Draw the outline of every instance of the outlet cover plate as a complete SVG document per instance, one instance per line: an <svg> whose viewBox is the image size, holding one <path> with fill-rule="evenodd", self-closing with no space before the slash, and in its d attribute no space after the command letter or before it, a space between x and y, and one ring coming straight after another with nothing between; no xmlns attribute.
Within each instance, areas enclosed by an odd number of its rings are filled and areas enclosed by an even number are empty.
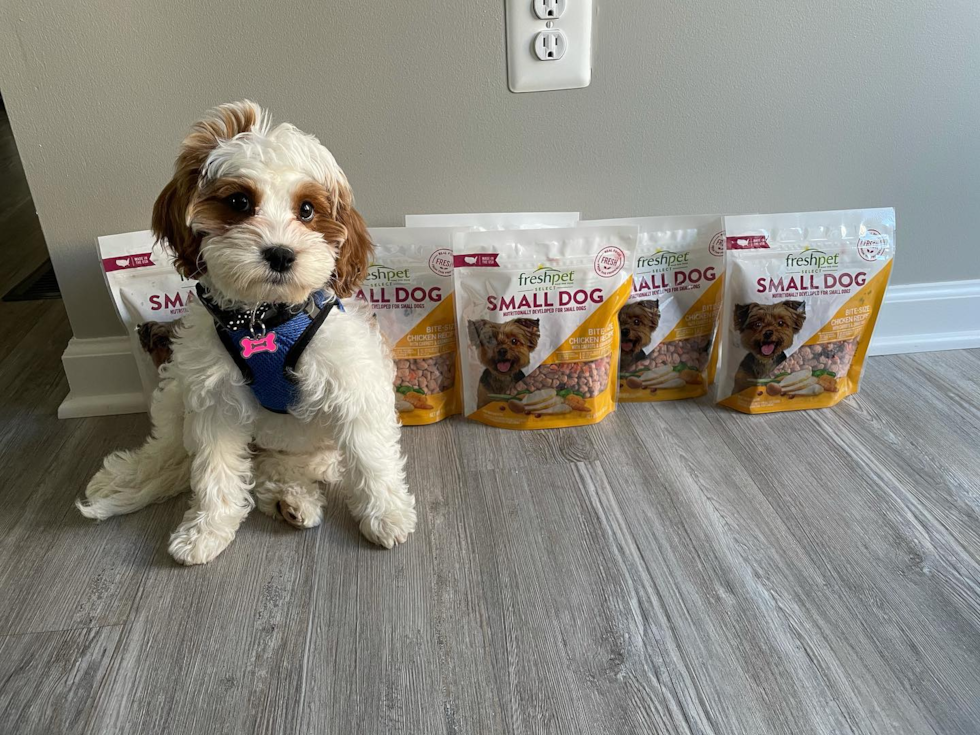
<svg viewBox="0 0 980 735"><path fill-rule="evenodd" d="M559 19L552 21L541 20L535 15L533 0L506 0L506 21L508 84L512 92L544 91L587 87L591 83L592 62L593 0L566 0L564 11ZM553 30L561 30L566 38L566 51L560 59L542 61L535 56L534 45L538 33L549 30L548 22Z"/></svg>

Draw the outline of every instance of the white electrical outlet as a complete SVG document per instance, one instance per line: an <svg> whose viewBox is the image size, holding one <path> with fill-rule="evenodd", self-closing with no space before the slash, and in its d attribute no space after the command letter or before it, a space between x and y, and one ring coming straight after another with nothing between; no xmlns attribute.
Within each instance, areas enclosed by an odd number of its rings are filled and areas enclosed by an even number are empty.
<svg viewBox="0 0 980 735"><path fill-rule="evenodd" d="M514 92L524 92L580 88L590 85L592 66L592 46L593 0L506 0L508 75L509 88Z"/></svg>
<svg viewBox="0 0 980 735"><path fill-rule="evenodd" d="M538 19L545 20L555 20L560 18L565 10L566 0L533 0L532 8Z"/></svg>
<svg viewBox="0 0 980 735"><path fill-rule="evenodd" d="M562 31L553 29L539 32L535 38L534 47L535 56L542 61L555 61L559 60L563 57L567 47L567 39Z"/></svg>

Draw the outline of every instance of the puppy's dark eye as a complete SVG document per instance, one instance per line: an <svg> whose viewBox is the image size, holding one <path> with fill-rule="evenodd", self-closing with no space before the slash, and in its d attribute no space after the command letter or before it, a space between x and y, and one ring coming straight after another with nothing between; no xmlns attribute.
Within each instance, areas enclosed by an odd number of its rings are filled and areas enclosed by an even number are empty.
<svg viewBox="0 0 980 735"><path fill-rule="evenodd" d="M304 222L308 222L312 220L315 213L313 205L308 201L303 201L299 208L299 219Z"/></svg>
<svg viewBox="0 0 980 735"><path fill-rule="evenodd" d="M640 320L637 318L633 320L634 327L635 326L639 326L640 324Z"/></svg>
<svg viewBox="0 0 980 735"><path fill-rule="evenodd" d="M250 212L253 207L251 199L247 194L239 192L227 197L225 201L230 208L237 212L243 213Z"/></svg>
<svg viewBox="0 0 980 735"><path fill-rule="evenodd" d="M785 322L782 320L778 320L777 324L778 324L779 327L783 327L785 326Z"/></svg>
<svg viewBox="0 0 980 735"><path fill-rule="evenodd" d="M512 345L516 345L515 346L520 344L518 340L516 338L512 338L510 341Z"/></svg>

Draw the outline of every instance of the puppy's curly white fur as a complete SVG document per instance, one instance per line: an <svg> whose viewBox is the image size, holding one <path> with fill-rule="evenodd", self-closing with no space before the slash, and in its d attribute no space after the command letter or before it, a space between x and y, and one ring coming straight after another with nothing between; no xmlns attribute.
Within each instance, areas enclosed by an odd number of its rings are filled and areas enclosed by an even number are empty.
<svg viewBox="0 0 980 735"><path fill-rule="evenodd" d="M161 367L161 382L151 406L152 435L139 450L110 454L76 505L85 516L99 520L134 511L191 488L192 504L169 542L170 554L183 564L207 563L226 548L257 499L260 510L300 527L318 526L322 517L321 484L339 481L347 494L348 505L368 540L388 548L405 541L416 525L414 497L408 493L392 389L394 368L381 335L362 310L331 311L294 367L295 398L284 415L267 411L261 406L217 334L212 314L196 301L174 335L172 360ZM199 278L211 300L222 308L247 312L267 303L304 304L317 290L348 297L363 278L373 250L363 220L354 208L348 180L329 151L314 138L285 123L272 128L259 106L247 101L220 106L194 127L181 146L173 178L158 198L153 213L153 232L173 250L176 268L185 276Z"/></svg>

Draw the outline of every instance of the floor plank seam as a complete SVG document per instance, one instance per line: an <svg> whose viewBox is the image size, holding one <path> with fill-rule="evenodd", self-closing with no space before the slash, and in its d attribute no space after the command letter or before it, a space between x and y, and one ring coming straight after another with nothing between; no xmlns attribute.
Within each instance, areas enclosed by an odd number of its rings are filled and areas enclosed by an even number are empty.
<svg viewBox="0 0 980 735"><path fill-rule="evenodd" d="M91 697L91 711L81 732L87 734L91 732L93 721L97 714L97 706L102 692L108 681L115 672L115 666L122 647L127 637L127 632L131 625L131 621L127 619L126 623L120 624L121 629L112 653L106 666L104 673ZM95 735L101 735L99 732Z"/></svg>
<svg viewBox="0 0 980 735"><path fill-rule="evenodd" d="M114 676L118 659L122 648L127 639L127 635L134 625L134 618L140 610L145 591L146 584L152 564L148 562L144 566L134 597L127 612L125 621L121 624L122 628L104 674L92 697L92 710L82 732L87 734L92 732L93 721L97 713L97 705L104 687ZM93 735L100 735L97 730Z"/></svg>
<svg viewBox="0 0 980 735"><path fill-rule="evenodd" d="M95 631L120 627L126 624L128 620L121 621L123 622L92 625L81 625L62 628L30 630L13 633L4 633L0 634L0 640L7 639L13 639L35 635L46 635L84 631Z"/></svg>
<svg viewBox="0 0 980 735"><path fill-rule="evenodd" d="M638 541L626 522L623 509L616 497L607 493L607 498L618 520L617 526L622 529L617 546L629 557L645 571L648 584L644 585L652 602L657 606L663 620L670 628L672 635L677 638L677 629L668 611L667 605L660 590L654 581L655 577L642 551ZM679 713L689 732L704 732L703 727L694 728L680 691L669 666L665 663L663 667L673 700L676 704L678 712L671 711L671 716L675 717ZM645 636L652 637L661 661L668 662L670 658L664 648L655 626L643 609L641 604L640 611ZM700 695L701 687L692 687L697 693L699 709L707 715L708 732L713 733L718 732L709 714L710 710ZM593 509L599 517L603 517L602 503L593 494ZM653 669L662 688L664 683L654 665ZM596 488L586 473L586 487ZM609 486L609 479L600 462L604 480ZM612 533L607 523L603 523L608 535ZM625 568L623 571L627 578L631 576ZM612 534L613 539L617 538L616 534Z"/></svg>
<svg viewBox="0 0 980 735"><path fill-rule="evenodd" d="M145 590L152 566L152 562L148 560L143 566L133 599L131 601L123 622L117 625L121 626L121 630L106 668L105 672L92 696L92 710L82 732L87 734L92 732L93 721L97 713L97 706L104 687L114 677L121 650L127 639L127 635L134 625L134 619L142 609L142 602L145 594ZM97 730L93 735L100 735Z"/></svg>
<svg viewBox="0 0 980 735"><path fill-rule="evenodd" d="M316 617L316 601L318 585L318 576L314 567L311 575L312 580L309 599L310 603L306 626L303 658L301 666L300 691L299 695L298 710L299 721L302 721L305 710L308 685L307 681L308 677L310 652L314 635L314 628ZM311 558L316 561L320 545L320 541L323 534L322 529L318 528L314 542L314 547Z"/></svg>

